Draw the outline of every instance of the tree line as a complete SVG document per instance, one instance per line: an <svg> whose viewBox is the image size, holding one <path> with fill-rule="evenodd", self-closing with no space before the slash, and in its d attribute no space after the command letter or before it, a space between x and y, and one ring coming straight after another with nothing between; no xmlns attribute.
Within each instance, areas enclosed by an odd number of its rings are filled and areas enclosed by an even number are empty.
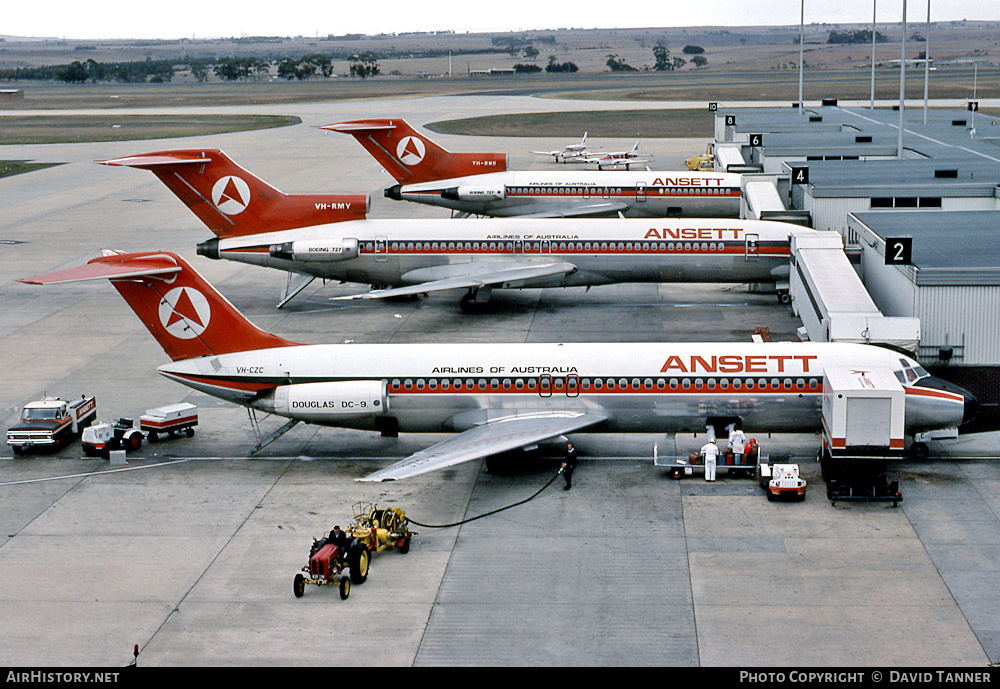
<svg viewBox="0 0 1000 689"><path fill-rule="evenodd" d="M91 59L60 65L0 69L0 80L32 80L59 81L67 83L104 82L139 83L162 83L171 81L178 66L187 66L195 79L200 82L207 81L210 72L220 79L228 81L267 78L274 66L278 78L304 80L316 77L330 77L335 72L332 55L316 53L299 57L284 57L266 58L254 57L186 58L180 61L147 59L142 61L102 63ZM349 74L363 78L374 77L381 73L377 56L373 53L360 53L347 56Z"/></svg>
<svg viewBox="0 0 1000 689"><path fill-rule="evenodd" d="M636 72L648 70L663 72L679 70L688 64L687 60L678 56L671 57L670 50L665 46L659 44L653 48L654 64L652 68L645 66L641 69L629 64L615 54L611 54L607 56L606 64L612 72ZM691 56L691 62L696 68L700 68L708 64L708 59L703 56L704 49L698 46L688 45L681 51Z"/></svg>

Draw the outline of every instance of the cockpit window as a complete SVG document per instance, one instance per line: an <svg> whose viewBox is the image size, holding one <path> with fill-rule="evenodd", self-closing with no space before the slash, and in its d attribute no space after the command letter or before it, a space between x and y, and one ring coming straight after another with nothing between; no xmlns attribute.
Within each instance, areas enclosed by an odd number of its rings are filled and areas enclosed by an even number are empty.
<svg viewBox="0 0 1000 689"><path fill-rule="evenodd" d="M897 378L901 383L911 383L930 375L929 373L918 364L909 360L900 358L900 362L903 370L894 372Z"/></svg>

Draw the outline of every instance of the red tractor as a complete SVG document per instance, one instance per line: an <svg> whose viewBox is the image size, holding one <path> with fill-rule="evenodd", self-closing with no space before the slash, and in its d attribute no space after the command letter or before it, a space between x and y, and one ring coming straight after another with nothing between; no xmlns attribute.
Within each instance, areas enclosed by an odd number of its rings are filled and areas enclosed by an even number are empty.
<svg viewBox="0 0 1000 689"><path fill-rule="evenodd" d="M310 550L308 564L294 576L293 590L295 597L302 597L306 584L317 585L335 585L339 587L341 600L347 600L352 583L361 584L366 581L369 569L370 555L367 549L356 541L347 546L328 543L329 533L326 538L314 540Z"/></svg>

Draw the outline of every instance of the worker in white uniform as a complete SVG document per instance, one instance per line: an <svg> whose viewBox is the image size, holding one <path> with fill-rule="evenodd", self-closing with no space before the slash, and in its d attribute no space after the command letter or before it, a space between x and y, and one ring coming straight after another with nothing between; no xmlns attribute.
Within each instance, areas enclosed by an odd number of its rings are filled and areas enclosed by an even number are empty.
<svg viewBox="0 0 1000 689"><path fill-rule="evenodd" d="M715 482L717 461L720 450L713 440L710 439L705 445L703 445L700 451L704 459L705 471L705 481Z"/></svg>
<svg viewBox="0 0 1000 689"><path fill-rule="evenodd" d="M746 439L742 430L738 428L734 428L730 431L729 440L730 450L734 456L734 465L742 465L745 452Z"/></svg>

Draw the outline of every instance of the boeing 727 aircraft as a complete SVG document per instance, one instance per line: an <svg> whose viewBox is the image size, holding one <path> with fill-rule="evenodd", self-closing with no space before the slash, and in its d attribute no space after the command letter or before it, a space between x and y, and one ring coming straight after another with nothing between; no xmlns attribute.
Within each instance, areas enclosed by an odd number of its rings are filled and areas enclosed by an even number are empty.
<svg viewBox="0 0 1000 689"><path fill-rule="evenodd" d="M217 149L192 149L149 153L103 162L107 165L136 167L153 171L217 236L198 245L198 253L209 258L233 260L309 276L286 289L281 305L309 283L309 278L357 282L380 288L351 298L382 298L463 289L462 309L488 301L492 289L587 286L627 282L745 282L774 283L788 280L790 233L813 230L779 222L730 219L582 219L566 224L534 218L478 219L457 223L446 220L362 219L318 225L321 202L315 201L316 215L307 217L304 226L292 226L281 209L286 205L303 206L296 196L285 196L240 167ZM230 187L244 192L216 193ZM364 197L352 204L363 210ZM275 219L271 229L264 219Z"/></svg>
<svg viewBox="0 0 1000 689"><path fill-rule="evenodd" d="M709 424L721 429L732 422L759 432L819 432L824 373L828 367L885 368L895 371L905 390L905 421L907 434L960 425L977 413L976 400L964 390L928 375L913 359L876 346L836 343L627 343L299 344L258 329L180 257L168 252L108 253L79 267L20 280L33 285L108 278L173 361L157 368L166 377L213 396L290 419L280 432L300 422L377 431L388 437L403 432L450 432L456 435L365 477L372 481L402 479L541 442L578 431L601 433L703 431Z"/></svg>
<svg viewBox="0 0 1000 689"><path fill-rule="evenodd" d="M345 122L320 127L354 136L399 183L385 190L386 197L448 208L462 215L511 216L544 218L622 215L626 217L739 217L741 194L741 175L725 173L680 171L508 171L504 154L451 154L415 131L403 120L376 119Z"/></svg>

